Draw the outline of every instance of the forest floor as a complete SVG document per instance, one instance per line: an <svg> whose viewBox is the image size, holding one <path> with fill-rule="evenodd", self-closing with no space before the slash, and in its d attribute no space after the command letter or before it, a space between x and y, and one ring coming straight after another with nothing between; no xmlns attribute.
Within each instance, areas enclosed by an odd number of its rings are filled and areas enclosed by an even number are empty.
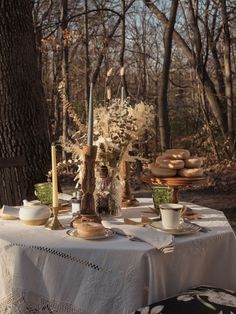
<svg viewBox="0 0 236 314"><path fill-rule="evenodd" d="M236 192L235 190L230 192L224 193L226 192L213 192L201 190L199 191L190 191L186 190L180 194L180 200L193 202L193 203L204 206L223 211L230 223L236 234Z"/></svg>

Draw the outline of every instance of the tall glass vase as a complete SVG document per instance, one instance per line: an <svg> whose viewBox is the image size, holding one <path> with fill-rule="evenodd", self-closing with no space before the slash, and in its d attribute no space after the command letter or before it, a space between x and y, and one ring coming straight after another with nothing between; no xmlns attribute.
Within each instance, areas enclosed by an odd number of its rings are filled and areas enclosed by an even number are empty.
<svg viewBox="0 0 236 314"><path fill-rule="evenodd" d="M103 216L119 216L121 212L121 186L120 181L119 174L112 171L111 177L108 172L108 168L106 166L102 166L99 173L99 177L96 181L95 199L96 205L96 211L98 215Z"/></svg>

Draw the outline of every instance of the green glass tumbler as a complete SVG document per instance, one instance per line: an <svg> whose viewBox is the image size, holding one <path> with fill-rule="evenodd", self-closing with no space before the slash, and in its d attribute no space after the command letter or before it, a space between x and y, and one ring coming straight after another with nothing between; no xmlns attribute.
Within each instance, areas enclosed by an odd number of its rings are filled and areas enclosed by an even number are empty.
<svg viewBox="0 0 236 314"><path fill-rule="evenodd" d="M173 190L172 188L164 186L152 186L152 195L154 206L155 208L159 209L159 205L163 203L170 203L172 202L172 198Z"/></svg>
<svg viewBox="0 0 236 314"><path fill-rule="evenodd" d="M35 194L42 204L48 205L52 204L52 183L50 182L44 182L42 183L38 183L34 185L35 190Z"/></svg>

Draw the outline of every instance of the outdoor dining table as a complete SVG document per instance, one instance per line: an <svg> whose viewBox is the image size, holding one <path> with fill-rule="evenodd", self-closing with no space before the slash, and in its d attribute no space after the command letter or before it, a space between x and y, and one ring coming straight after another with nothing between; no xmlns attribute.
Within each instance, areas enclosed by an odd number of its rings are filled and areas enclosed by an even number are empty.
<svg viewBox="0 0 236 314"><path fill-rule="evenodd" d="M27 226L18 221L0 220L0 313L60 313L67 314L78 313L82 314L131 313L140 307L174 295L192 287L204 284L211 286L215 286L236 291L236 241L234 233L223 213L209 208L191 204L191 208L196 212L203 214L202 219L196 220L198 224L207 227L209 231L175 237L175 248L172 253L164 254L145 242L137 241L130 241L126 236L116 235L109 239L93 241L84 240L71 237L67 234L67 230L54 231L48 230L41 226ZM140 207L123 209L122 214L126 217L140 217L141 214L146 215L152 205L152 199L139 199ZM71 214L58 217L65 225L69 222Z"/></svg>

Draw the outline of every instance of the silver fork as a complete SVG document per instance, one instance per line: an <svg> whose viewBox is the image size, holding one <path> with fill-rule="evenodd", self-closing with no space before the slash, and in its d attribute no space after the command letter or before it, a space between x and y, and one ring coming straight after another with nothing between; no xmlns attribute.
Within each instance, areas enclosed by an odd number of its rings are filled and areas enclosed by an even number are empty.
<svg viewBox="0 0 236 314"><path fill-rule="evenodd" d="M211 229L207 227L201 226L195 223L191 222L188 220L184 219L185 222L196 226L200 228L200 230L198 231L205 233L209 232L210 230L211 232Z"/></svg>

